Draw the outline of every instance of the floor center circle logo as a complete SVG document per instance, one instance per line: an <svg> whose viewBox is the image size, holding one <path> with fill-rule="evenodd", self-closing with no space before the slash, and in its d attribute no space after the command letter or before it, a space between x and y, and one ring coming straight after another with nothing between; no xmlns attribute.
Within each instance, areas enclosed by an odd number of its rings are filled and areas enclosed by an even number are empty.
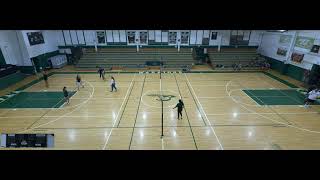
<svg viewBox="0 0 320 180"><path fill-rule="evenodd" d="M179 99L179 94L176 92L168 90L165 90L161 92L159 91L148 91L142 95L142 103L147 106L157 108L161 108L161 100L162 100L164 104L164 108L169 108L174 107L177 103Z"/></svg>

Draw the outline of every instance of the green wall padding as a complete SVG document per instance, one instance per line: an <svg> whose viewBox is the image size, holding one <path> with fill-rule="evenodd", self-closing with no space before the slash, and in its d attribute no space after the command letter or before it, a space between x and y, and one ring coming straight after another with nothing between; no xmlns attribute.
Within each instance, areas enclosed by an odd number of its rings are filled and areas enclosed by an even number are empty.
<svg viewBox="0 0 320 180"><path fill-rule="evenodd" d="M30 74L35 74L34 69L34 67L32 66L20 66L18 67L21 72L21 73Z"/></svg>
<svg viewBox="0 0 320 180"><path fill-rule="evenodd" d="M0 78L0 90L4 89L22 80L28 76L28 75L21 73L16 73Z"/></svg>
<svg viewBox="0 0 320 180"><path fill-rule="evenodd" d="M5 65L6 63L4 56L3 56L1 48L0 49L0 65Z"/></svg>
<svg viewBox="0 0 320 180"><path fill-rule="evenodd" d="M281 73L299 81L302 81L304 74L305 69L289 64L284 64L283 62L269 57L263 56L268 62L269 64L270 62L271 69L275 70Z"/></svg>
<svg viewBox="0 0 320 180"><path fill-rule="evenodd" d="M305 69L304 71L304 69L293 65L289 65L287 70L286 75L287 75L299 81L302 81L304 74Z"/></svg>
<svg viewBox="0 0 320 180"><path fill-rule="evenodd" d="M42 67L42 69L43 69L48 66L47 60L51 57L59 54L59 53L58 49L57 51L55 51L43 54L36 57L32 58L36 68L38 72L40 71L40 67Z"/></svg>

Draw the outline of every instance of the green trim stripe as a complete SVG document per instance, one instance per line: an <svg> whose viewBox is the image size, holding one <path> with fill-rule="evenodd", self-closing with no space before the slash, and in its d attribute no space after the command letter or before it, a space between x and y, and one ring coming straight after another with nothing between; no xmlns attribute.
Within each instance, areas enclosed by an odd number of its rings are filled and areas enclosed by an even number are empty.
<svg viewBox="0 0 320 180"><path fill-rule="evenodd" d="M263 72L264 74L282 83L290 87L291 88L299 88L299 87L289 82L282 79L267 72Z"/></svg>

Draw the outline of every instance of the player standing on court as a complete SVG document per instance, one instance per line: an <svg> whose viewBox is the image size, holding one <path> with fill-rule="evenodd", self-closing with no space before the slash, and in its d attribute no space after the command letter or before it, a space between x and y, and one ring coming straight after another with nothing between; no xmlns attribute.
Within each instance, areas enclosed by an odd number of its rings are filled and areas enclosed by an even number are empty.
<svg viewBox="0 0 320 180"><path fill-rule="evenodd" d="M77 74L76 80L76 84L79 92L80 88L81 85L83 89L84 88L83 81L82 83L81 78L79 74Z"/></svg>
<svg viewBox="0 0 320 180"><path fill-rule="evenodd" d="M43 80L44 78L46 88L50 87L49 86L48 81L48 75L46 70L44 70L43 73Z"/></svg>
<svg viewBox="0 0 320 180"><path fill-rule="evenodd" d="M101 67L100 66L98 71L100 75L100 79L103 78L104 80L104 68Z"/></svg>
<svg viewBox="0 0 320 180"><path fill-rule="evenodd" d="M179 103L172 109L178 108L178 120L181 115L181 120L182 118L182 111L184 107L184 104L182 100L180 98Z"/></svg>
<svg viewBox="0 0 320 180"><path fill-rule="evenodd" d="M114 88L116 92L117 90L115 80L113 76L111 76L111 91L109 92L113 92L113 90Z"/></svg>
<svg viewBox="0 0 320 180"><path fill-rule="evenodd" d="M65 102L66 100L68 105L69 103L69 94L66 87L65 88L64 86L63 91Z"/></svg>
<svg viewBox="0 0 320 180"><path fill-rule="evenodd" d="M304 103L305 101L305 103L304 107L307 108L309 108L309 105L313 103L319 98L320 98L320 89L318 88L317 88L313 90L309 92L308 92L307 96L309 96L305 99Z"/></svg>

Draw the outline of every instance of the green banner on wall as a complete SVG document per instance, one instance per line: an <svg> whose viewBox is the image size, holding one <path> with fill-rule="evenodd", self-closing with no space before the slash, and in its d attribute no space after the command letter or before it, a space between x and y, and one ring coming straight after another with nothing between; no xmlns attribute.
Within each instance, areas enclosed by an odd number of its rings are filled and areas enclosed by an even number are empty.
<svg viewBox="0 0 320 180"><path fill-rule="evenodd" d="M299 36L296 38L295 45L297 47L298 47L306 49L311 49L314 44L315 39L314 38L306 37Z"/></svg>

